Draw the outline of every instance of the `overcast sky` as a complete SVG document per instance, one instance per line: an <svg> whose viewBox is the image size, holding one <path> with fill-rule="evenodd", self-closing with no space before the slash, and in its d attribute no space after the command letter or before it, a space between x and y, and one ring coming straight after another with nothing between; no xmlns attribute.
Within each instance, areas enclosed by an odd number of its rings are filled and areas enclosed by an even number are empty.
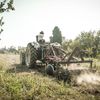
<svg viewBox="0 0 100 100"><path fill-rule="evenodd" d="M82 31L96 30L96 31L100 29L100 0L14 0L14 3L15 11L13 11L9 13L5 13L4 17L5 25L3 26L4 30L4 31L1 36L2 40L0 42L0 47L8 46L6 47L8 47L12 45L15 46L26 46L28 42L31 42L36 40L35 37L41 30L43 30L45 34L45 38L48 42L50 36L52 35L52 31L55 26L58 26L60 29L62 33L62 35L66 37L66 39L73 39Z"/></svg>

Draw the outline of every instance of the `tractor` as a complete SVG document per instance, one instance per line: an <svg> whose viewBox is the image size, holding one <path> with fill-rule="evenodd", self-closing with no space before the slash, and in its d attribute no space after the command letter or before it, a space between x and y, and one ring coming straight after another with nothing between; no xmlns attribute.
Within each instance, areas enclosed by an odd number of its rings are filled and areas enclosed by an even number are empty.
<svg viewBox="0 0 100 100"><path fill-rule="evenodd" d="M92 60L84 60L83 55L83 51L79 49L81 48L76 47L73 51L69 53L68 51L68 53L62 49L62 47L59 43L55 42L57 43L48 43L43 40L45 39L41 39L39 40L37 35L37 42L33 42L29 43L28 44L26 48L26 51L20 53L20 60L21 64L25 65L29 68L34 68L35 66L35 68L39 67L38 65L42 66L46 66L44 68L45 73L49 74L50 75L55 75L59 78L62 74L63 72L63 78L64 80L68 79L69 72L66 67L65 69L63 66L67 64L68 65L69 65L73 63L77 64L78 63L90 63L91 68L92 66Z"/></svg>

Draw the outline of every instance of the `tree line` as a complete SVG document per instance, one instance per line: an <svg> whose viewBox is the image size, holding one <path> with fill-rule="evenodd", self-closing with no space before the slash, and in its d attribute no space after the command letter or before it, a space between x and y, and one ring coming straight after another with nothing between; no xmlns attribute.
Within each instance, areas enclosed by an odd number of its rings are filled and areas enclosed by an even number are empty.
<svg viewBox="0 0 100 100"><path fill-rule="evenodd" d="M64 48L67 52L71 52L75 47L78 47L84 51L85 51L85 56L88 57L98 57L96 56L100 55L100 30L96 31L98 32L94 31L90 31L86 32L84 31L79 34L74 40L70 39L67 39L63 40L64 38L62 35L62 34L58 26L55 26L52 32L52 36L50 37L50 41L51 43L56 42L60 43L61 45L62 43L63 50Z"/></svg>

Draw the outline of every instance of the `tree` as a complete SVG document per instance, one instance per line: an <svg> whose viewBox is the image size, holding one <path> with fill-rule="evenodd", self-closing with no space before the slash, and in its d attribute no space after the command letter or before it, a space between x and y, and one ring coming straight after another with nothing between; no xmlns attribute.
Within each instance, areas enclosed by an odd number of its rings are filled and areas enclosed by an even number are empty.
<svg viewBox="0 0 100 100"><path fill-rule="evenodd" d="M5 12L9 12L11 10L15 10L13 6L13 0L4 0L0 1L0 14L1 14ZM4 25L3 18L2 16L0 19L0 35L3 31L2 26Z"/></svg>
<svg viewBox="0 0 100 100"><path fill-rule="evenodd" d="M53 30L53 34L52 32L53 36L53 38L51 35L50 39L51 44L52 43L57 42L61 44L62 42L62 35L60 29L59 30L58 26L55 26Z"/></svg>
<svg viewBox="0 0 100 100"><path fill-rule="evenodd" d="M90 31L88 32L81 32L81 34L75 39L79 41L81 49L82 48L83 49L87 49L87 48L91 49L94 45L94 32Z"/></svg>
<svg viewBox="0 0 100 100"><path fill-rule="evenodd" d="M11 45L9 49L8 47L8 52L11 53L15 53L15 54L19 52L16 50L16 47L12 46Z"/></svg>
<svg viewBox="0 0 100 100"><path fill-rule="evenodd" d="M87 32L81 32L81 34L74 40L78 42L80 43L78 43L80 48L84 50L87 50L88 52L88 56L95 57L96 57L97 51L95 44L95 38L94 33L97 33L94 31L91 31Z"/></svg>
<svg viewBox="0 0 100 100"><path fill-rule="evenodd" d="M84 53L86 57L91 56L91 57L95 57L100 54L100 30L96 32L95 31L83 32L80 33L82 34L79 34L78 38L77 36L75 40L67 40L64 42L62 44L63 49L65 49L67 51L74 51L72 50L76 47L78 47L84 51L86 52Z"/></svg>
<svg viewBox="0 0 100 100"><path fill-rule="evenodd" d="M50 36L50 43L53 43L53 38L54 37Z"/></svg>
<svg viewBox="0 0 100 100"><path fill-rule="evenodd" d="M70 39L71 40L65 40L62 44L63 49L69 52L69 51L73 51L70 49L72 49L71 45L72 47L72 42L74 42Z"/></svg>
<svg viewBox="0 0 100 100"><path fill-rule="evenodd" d="M100 30L98 31L97 32L97 33L95 37L95 41L94 44L98 52L100 53Z"/></svg>

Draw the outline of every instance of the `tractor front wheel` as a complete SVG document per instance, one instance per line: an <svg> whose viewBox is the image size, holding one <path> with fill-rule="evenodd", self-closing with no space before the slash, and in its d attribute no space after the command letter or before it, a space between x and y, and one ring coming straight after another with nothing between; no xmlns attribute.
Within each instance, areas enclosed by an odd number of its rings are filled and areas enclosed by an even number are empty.
<svg viewBox="0 0 100 100"><path fill-rule="evenodd" d="M46 73L49 75L54 75L54 69L53 65L49 64L48 64L45 69Z"/></svg>

